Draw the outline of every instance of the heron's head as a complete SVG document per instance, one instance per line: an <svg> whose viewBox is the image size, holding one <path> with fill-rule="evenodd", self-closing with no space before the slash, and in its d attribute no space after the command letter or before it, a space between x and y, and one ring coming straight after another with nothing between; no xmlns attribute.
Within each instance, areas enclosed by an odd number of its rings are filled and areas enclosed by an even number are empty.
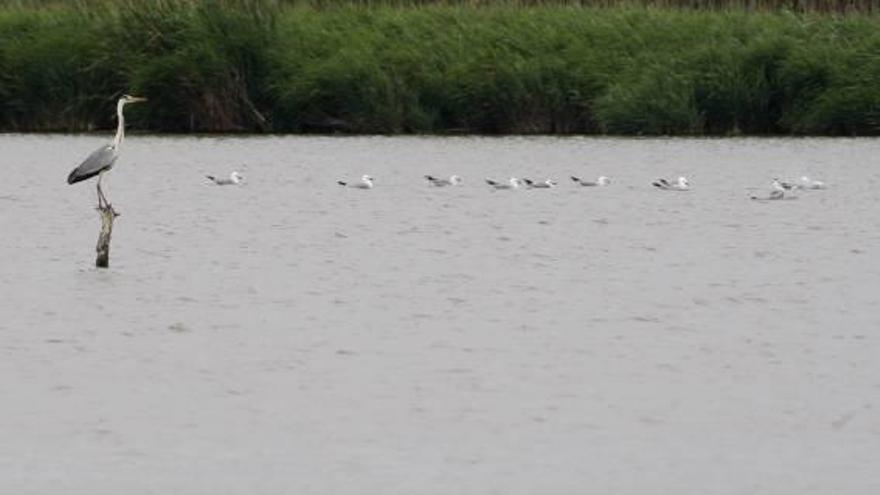
<svg viewBox="0 0 880 495"><path fill-rule="evenodd" d="M597 183L602 186L610 184L610 179L606 176L601 176L597 178Z"/></svg>
<svg viewBox="0 0 880 495"><path fill-rule="evenodd" d="M140 102L147 101L147 98L141 97L132 96L127 94L125 94L120 97L119 102L121 104L135 103Z"/></svg>

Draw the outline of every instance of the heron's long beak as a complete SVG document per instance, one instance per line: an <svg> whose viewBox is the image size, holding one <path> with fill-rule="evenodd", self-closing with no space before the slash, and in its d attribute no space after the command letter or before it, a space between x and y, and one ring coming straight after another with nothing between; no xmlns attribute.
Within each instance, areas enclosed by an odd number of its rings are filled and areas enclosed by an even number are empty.
<svg viewBox="0 0 880 495"><path fill-rule="evenodd" d="M149 100L145 97L131 97L130 102L144 102Z"/></svg>

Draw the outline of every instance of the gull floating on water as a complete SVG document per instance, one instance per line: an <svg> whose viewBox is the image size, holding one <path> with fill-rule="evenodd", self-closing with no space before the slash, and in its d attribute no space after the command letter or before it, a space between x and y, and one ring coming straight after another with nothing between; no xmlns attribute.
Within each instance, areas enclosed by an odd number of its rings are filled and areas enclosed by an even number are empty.
<svg viewBox="0 0 880 495"><path fill-rule="evenodd" d="M768 196L766 197L751 196L751 200L762 200L766 201L773 200L780 200L785 199L785 192L786 190L782 184L778 179L774 179L771 185L772 189Z"/></svg>
<svg viewBox="0 0 880 495"><path fill-rule="evenodd" d="M800 186L805 189L814 189L812 190L821 189L825 189L825 183L817 180L813 180L806 176L802 176L800 180Z"/></svg>
<svg viewBox="0 0 880 495"><path fill-rule="evenodd" d="M462 181L461 177L457 175L453 175L448 179L437 178L430 175L425 175L424 177L429 184L438 187L443 187L456 185L460 185Z"/></svg>
<svg viewBox="0 0 880 495"><path fill-rule="evenodd" d="M529 189L538 188L552 188L556 186L556 182L552 180L548 179L542 182L535 182L527 178L521 179L526 185Z"/></svg>
<svg viewBox="0 0 880 495"><path fill-rule="evenodd" d="M366 174L361 177L360 182L355 183L344 181L337 181L338 184L345 187L361 189L373 189L373 178Z"/></svg>
<svg viewBox="0 0 880 495"><path fill-rule="evenodd" d="M241 184L244 178L239 172L235 171L230 173L229 178L221 178L211 175L204 176L211 181L216 185L237 185Z"/></svg>
<svg viewBox="0 0 880 495"><path fill-rule="evenodd" d="M508 183L502 183L489 179L485 179L486 183L488 184L496 190L505 190L516 189L520 187L520 179L514 177L510 178Z"/></svg>
<svg viewBox="0 0 880 495"><path fill-rule="evenodd" d="M584 180L575 176L571 176L571 180L577 184L581 186L587 187L606 186L611 183L610 179L606 176L601 176L596 179L596 181L590 181Z"/></svg>
<svg viewBox="0 0 880 495"><path fill-rule="evenodd" d="M651 184L660 189L667 190L673 190L686 191L690 189L690 187L688 179L684 177L679 177L675 183L671 183L662 177Z"/></svg>
<svg viewBox="0 0 880 495"><path fill-rule="evenodd" d="M774 192L784 192L788 190L793 190L798 188L798 186L793 185L789 183L780 181L778 178L774 178L771 184L771 186Z"/></svg>
<svg viewBox="0 0 880 495"><path fill-rule="evenodd" d="M783 190L793 190L800 189L802 186L793 182L780 180L779 178L773 178L774 189L780 188Z"/></svg>

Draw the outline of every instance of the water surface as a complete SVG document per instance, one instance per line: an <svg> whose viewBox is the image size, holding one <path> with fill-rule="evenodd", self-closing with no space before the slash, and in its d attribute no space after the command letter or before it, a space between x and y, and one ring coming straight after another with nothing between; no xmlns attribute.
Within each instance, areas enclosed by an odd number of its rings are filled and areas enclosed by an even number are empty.
<svg viewBox="0 0 880 495"><path fill-rule="evenodd" d="M528 138L128 138L117 166L107 177L107 193L120 213L113 236L110 271L92 268L99 222L93 181L67 186L66 174L107 137L0 135L4 184L0 194L0 385L3 419L0 429L0 492L23 494L309 493L322 494L531 494L540 493L865 494L880 491L876 457L880 444L879 404L880 250L880 140L810 139L645 140ZM771 176L825 179L830 189L798 193L798 200L758 204L747 197L768 191ZM491 192L481 180L514 176L560 180L554 190ZM652 178L688 175L695 189L687 193L652 191ZM210 187L202 177L237 169L247 178L243 187ZM459 188L431 189L420 178L424 174L464 176ZM570 175L613 177L608 188L576 188L566 179ZM345 190L334 184L367 173L376 179L374 191Z"/></svg>

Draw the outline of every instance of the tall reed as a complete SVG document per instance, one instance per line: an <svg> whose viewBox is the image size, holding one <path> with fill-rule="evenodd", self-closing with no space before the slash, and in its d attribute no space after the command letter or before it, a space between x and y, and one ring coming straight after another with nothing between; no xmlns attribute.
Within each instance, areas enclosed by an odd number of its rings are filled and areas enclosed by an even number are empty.
<svg viewBox="0 0 880 495"><path fill-rule="evenodd" d="M20 0L0 7L0 130L79 130L112 126L114 97L125 91L147 94L152 103L132 110L132 125L159 131L230 131L410 133L558 133L667 134L880 134L880 19L872 15L829 16L814 14L748 12L741 9L713 11L632 7L582 8L579 2L548 1L537 7L481 2L372 2L370 8L353 1L328 5L317 1L227 0L158 0L146 5L136 0L63 2Z"/></svg>

